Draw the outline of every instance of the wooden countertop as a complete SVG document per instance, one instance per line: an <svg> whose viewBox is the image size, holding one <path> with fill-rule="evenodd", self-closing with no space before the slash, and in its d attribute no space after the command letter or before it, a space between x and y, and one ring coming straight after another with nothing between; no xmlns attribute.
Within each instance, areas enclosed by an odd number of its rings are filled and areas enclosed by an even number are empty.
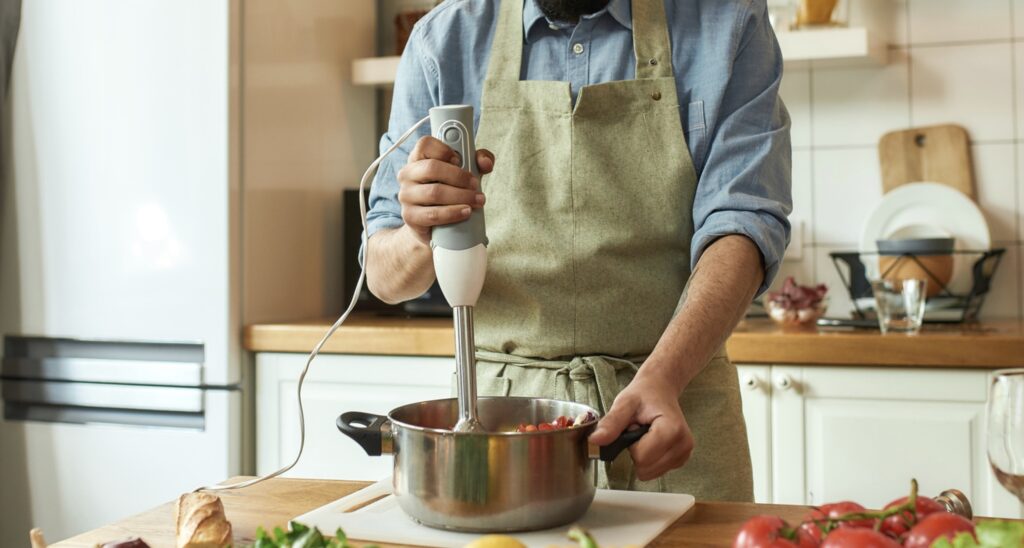
<svg viewBox="0 0 1024 548"><path fill-rule="evenodd" d="M232 523L236 545L253 543L256 527L262 526L269 531L276 525L284 526L290 519L340 498L370 484L361 482L286 479L276 478L239 491L220 493L227 516ZM742 523L751 517L761 514L777 515L792 523L800 520L809 508L798 506L697 502L695 506L656 540L651 546L696 547L729 546ZM93 548L98 544L134 536L140 537L153 548L171 548L175 547L174 528L174 502L169 502L148 511L112 524L51 545L56 548ZM226 483L232 483L246 478L233 478Z"/></svg>
<svg viewBox="0 0 1024 548"><path fill-rule="evenodd" d="M819 332L814 328L783 328L768 319L755 319L742 322L726 344L734 363L749 364L839 365L874 365L878 366L988 368L1024 367L1024 323L1015 320L993 321L972 324L928 325L916 336L897 334L882 335L874 330L838 331ZM452 356L454 337L450 319L442 318L409 318L363 315L353 315L325 345L324 351L329 353ZM258 352L309 352L331 325L326 319L309 321L250 325L244 331L243 344L246 349Z"/></svg>

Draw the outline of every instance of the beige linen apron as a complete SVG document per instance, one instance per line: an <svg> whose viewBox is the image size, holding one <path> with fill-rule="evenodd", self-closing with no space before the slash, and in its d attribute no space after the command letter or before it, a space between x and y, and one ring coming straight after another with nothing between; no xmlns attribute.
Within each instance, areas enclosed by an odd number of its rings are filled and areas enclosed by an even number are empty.
<svg viewBox="0 0 1024 548"><path fill-rule="evenodd" d="M476 312L479 394L545 397L582 402L605 414L619 391L629 383L670 322L689 277L692 207L697 179L681 125L663 0L632 1L636 79L582 87L574 107L568 82L520 81L523 38L523 0L502 0L482 97L477 146L492 150L497 158L495 172L483 178L490 245L487 278ZM721 351L679 398L697 445L688 464L654 481L637 481L627 452L613 464L599 467L599 485L638 490L688 492L703 500L752 500L751 467L735 368Z"/></svg>

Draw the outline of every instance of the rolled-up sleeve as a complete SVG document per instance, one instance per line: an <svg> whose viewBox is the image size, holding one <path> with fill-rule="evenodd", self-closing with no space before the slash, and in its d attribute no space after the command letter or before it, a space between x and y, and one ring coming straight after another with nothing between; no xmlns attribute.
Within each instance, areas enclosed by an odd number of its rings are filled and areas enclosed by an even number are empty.
<svg viewBox="0 0 1024 548"><path fill-rule="evenodd" d="M415 27L401 58L396 76L391 113L387 132L382 136L379 148L381 155L396 142L403 133L428 114L429 109L437 104L438 82L437 68L422 54L423 44L419 26ZM370 190L367 218L367 238L382 230L402 226L401 208L398 199L399 184L397 178L398 171L405 165L418 139L429 134L429 125L424 125L398 148L382 160Z"/></svg>
<svg viewBox="0 0 1024 548"><path fill-rule="evenodd" d="M693 208L695 232L691 245L691 257L693 267L708 246L722 236L737 234L746 236L758 246L764 262L764 280L758 295L767 289L777 273L790 237L790 224L787 218L792 209L790 123L789 116L778 94L782 73L782 56L764 9L765 2L751 2L761 8L742 19L741 38L717 123L713 130L704 167L700 177Z"/></svg>

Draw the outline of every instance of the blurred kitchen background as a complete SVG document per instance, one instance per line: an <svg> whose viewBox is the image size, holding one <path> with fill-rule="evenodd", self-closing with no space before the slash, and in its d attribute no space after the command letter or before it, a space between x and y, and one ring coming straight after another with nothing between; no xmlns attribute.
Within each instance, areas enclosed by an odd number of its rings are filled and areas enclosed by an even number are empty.
<svg viewBox="0 0 1024 548"><path fill-rule="evenodd" d="M981 317L1021 317L1021 179L1024 94L1024 1L884 0L853 2L850 17L851 25L863 25L884 34L889 57L884 65L861 67L822 67L817 65L786 68L782 93L792 117L794 226L802 225L802 240L795 239L784 269L799 279L818 280L838 289L843 286L827 254L832 250L857 249L864 221L881 198L882 190L877 148L880 136L891 130L948 123L962 125L970 134L977 198L989 225L993 246L1007 248ZM832 291L829 312L832 316L847 313L851 306L841 291Z"/></svg>
<svg viewBox="0 0 1024 548"><path fill-rule="evenodd" d="M297 446L294 382L309 346L264 345L242 337L246 326L314 321L340 314L357 271L353 201L342 199L376 155L401 38L433 0L25 0L3 130L3 187L0 224L0 333L5 336L3 376L4 420L0 425L0 547L20 544L29 525L42 525L55 540L154 506L197 486L243 473L266 472L288 462ZM782 94L792 117L794 233L776 288L786 276L829 286L828 316L849 317L852 304L828 253L859 249L863 224L883 197L878 141L888 131L953 123L968 131L977 201L988 223L993 247L1006 249L980 316L984 320L1021 320L1024 303L1021 269L1024 160L1024 0L840 0L832 27L790 30L796 2L769 0L786 63ZM926 470L897 469L888 478L916 473L931 490L959 486L975 498L982 513L1020 516L1020 506L990 478L981 431L988 371L925 371L896 379L866 360L853 383L831 376L832 386L868 391L897 384L931 392L879 395L879 400L926 402L901 417L936 416L934 429L890 451L891 455L911 454ZM388 471L385 461L369 459L334 431L333 418L341 408L381 412L402 403L447 395L451 359L395 353L368 357L343 353L323 357L307 391L311 439L296 475L375 480ZM804 503L863 495L858 473L846 473L847 483L816 482L830 453L807 436L799 441L809 466L771 449L794 446L803 429L778 428L779 408L768 390L760 401L765 430L749 423L760 502ZM156 377L107 377L130 361L190 382L150 400L148 389L169 387ZM858 417L854 434L873 435L892 420ZM89 394L99 383L125 392ZM809 484L782 481L790 471Z"/></svg>

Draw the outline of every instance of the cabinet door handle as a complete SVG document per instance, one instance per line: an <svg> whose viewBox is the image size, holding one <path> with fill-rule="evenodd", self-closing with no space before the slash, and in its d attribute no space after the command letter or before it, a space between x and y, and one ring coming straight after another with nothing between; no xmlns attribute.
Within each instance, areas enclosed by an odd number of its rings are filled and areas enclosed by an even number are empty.
<svg viewBox="0 0 1024 548"><path fill-rule="evenodd" d="M743 375L741 380L741 384L746 390L751 391L755 390L759 388L761 384L760 378L753 374L748 373Z"/></svg>
<svg viewBox="0 0 1024 548"><path fill-rule="evenodd" d="M775 386L780 390L786 391L794 388L794 383L790 376L785 374L783 374L776 377Z"/></svg>

